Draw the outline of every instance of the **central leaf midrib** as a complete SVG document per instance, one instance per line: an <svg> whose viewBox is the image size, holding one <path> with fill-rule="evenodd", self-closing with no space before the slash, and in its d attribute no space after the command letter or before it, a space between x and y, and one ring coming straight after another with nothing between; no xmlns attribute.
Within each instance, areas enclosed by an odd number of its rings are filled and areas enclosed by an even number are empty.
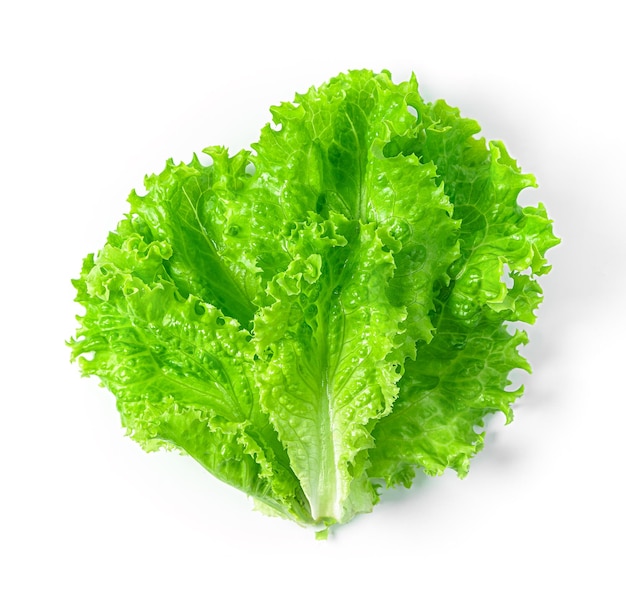
<svg viewBox="0 0 626 600"><path fill-rule="evenodd" d="M367 223L367 206L364 181L365 177L367 156L368 152L367 146L363 148L356 128L353 120L349 112L346 112L346 117L349 123L352 132L354 136L356 149L355 153L356 159L357 180L356 201L356 218L363 223Z"/></svg>
<svg viewBox="0 0 626 600"><path fill-rule="evenodd" d="M328 308L319 312L320 316L319 325L317 332L319 389L319 439L320 467L316 482L315 497L311 507L313 516L316 520L322 520L326 518L340 520L342 502L340 484L337 471L337 458L338 454L337 443L334 433L334 400L329 341L332 300L333 281L330 277L327 294L319 300L320 305Z"/></svg>
<svg viewBox="0 0 626 600"><path fill-rule="evenodd" d="M324 315L323 323L321 330L319 351L320 355L320 441L321 463L318 484L318 504L316 517L335 517L337 493L336 455L335 442L333 434L333 422L332 385L329 379L328 340L328 315Z"/></svg>

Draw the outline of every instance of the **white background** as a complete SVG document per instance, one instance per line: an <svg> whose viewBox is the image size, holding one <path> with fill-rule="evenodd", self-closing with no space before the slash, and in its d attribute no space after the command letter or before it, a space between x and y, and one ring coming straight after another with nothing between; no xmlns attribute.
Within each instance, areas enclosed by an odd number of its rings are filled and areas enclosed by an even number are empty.
<svg viewBox="0 0 626 600"><path fill-rule="evenodd" d="M0 11L0 337L0 597L8 599L192 598L356 598L623 598L626 529L624 514L625 343L625 130L623 21L614 2L420 2L196 2L74 1L5 3ZM493 419L485 447L465 481L449 475L387 494L376 510L337 530L328 542L316 542L311 531L255 513L246 497L213 479L190 459L166 453L148 455L122 434L112 397L93 380L81 379L64 343L75 329L72 278L78 274L83 255L98 249L125 210L128 191L141 187L144 174L161 170L167 157L185 161L211 143L245 148L269 119L268 107L350 68L390 69L398 82L415 71L426 99L442 97L482 124L486 137L502 139L524 169L537 175L540 189L524 192L524 203L544 202L564 243L548 255L555 267L543 283L546 297L524 353L535 368L511 426Z"/></svg>

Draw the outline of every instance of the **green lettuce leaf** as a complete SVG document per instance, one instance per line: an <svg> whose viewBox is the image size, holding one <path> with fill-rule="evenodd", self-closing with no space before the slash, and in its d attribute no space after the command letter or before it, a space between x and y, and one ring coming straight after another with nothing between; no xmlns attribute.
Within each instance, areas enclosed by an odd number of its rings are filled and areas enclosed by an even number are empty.
<svg viewBox="0 0 626 600"><path fill-rule="evenodd" d="M522 173L501 142L487 143L473 136L481 129L475 121L461 118L458 111L441 101L429 105L414 97L418 118L412 133L393 139L385 153L414 153L435 163L438 175L454 207L454 217L460 220L460 255L449 270L453 281L439 292L434 319L437 332L431 345L418 347L416 361L408 365L393 415L381 422L375 430L376 446L371 455L371 476L385 479L388 485L402 483L408 486L417 469L421 468L430 474L438 474L449 466L463 476L467 473L470 458L483 447L484 433L474 431L484 426L484 416L500 410L509 422L513 416L511 405L523 393L523 387L509 392L509 372L516 368L530 370L516 348L527 340L525 333L508 334L506 322L534 322L534 312L543 297L537 277L549 272L544 253L558 242L543 206L521 208L516 199L525 187L536 186L534 177Z"/></svg>
<svg viewBox="0 0 626 600"><path fill-rule="evenodd" d="M312 212L327 217L332 211L362 223L376 223L385 244L392 249L396 268L389 295L392 302L408 310L403 347L397 358L403 363L402 353L414 357L415 341L432 339L432 325L428 316L433 307L432 289L435 282L448 283L447 268L458 255L458 224L449 218L452 208L441 183L436 181L435 165L414 155L390 157L385 155L385 148L395 137L412 134L415 118L409 109L418 87L415 79L394 85L388 72L354 71L335 78L318 89L312 88L305 94L296 95L295 102L273 107L274 126L267 125L262 131L259 142L252 145L257 153L253 163L264 193L280 200L285 222L302 221Z"/></svg>
<svg viewBox="0 0 626 600"><path fill-rule="evenodd" d="M291 470L287 456L259 403L253 376L255 359L248 333L218 309L191 295L184 298L170 279L165 266L172 255L172 248L164 241L147 242L135 230L137 224L127 220L121 223L97 257L88 256L84 262L81 280L77 280L78 300L87 308L76 336L71 342L73 357L80 357L84 375L96 375L117 398L117 407L129 434L147 450L176 448L190 455L218 478L260 500L289 517L307 522L309 508L298 481Z"/></svg>
<svg viewBox="0 0 626 600"><path fill-rule="evenodd" d="M259 311L254 327L258 353L266 358L260 376L261 401L290 457L290 462L310 503L313 519L340 522L346 520L346 510L354 479L353 468L357 454L372 446L370 423L388 413L397 394L398 364L390 359L398 330L406 316L406 310L393 306L386 292L395 267L390 251L386 250L373 224L362 224L333 213L329 219L304 224L295 229L287 243L293 259L289 267L270 282L268 295L275 299L271 305ZM359 486L361 498L352 491L352 500L369 509L378 496L366 478Z"/></svg>

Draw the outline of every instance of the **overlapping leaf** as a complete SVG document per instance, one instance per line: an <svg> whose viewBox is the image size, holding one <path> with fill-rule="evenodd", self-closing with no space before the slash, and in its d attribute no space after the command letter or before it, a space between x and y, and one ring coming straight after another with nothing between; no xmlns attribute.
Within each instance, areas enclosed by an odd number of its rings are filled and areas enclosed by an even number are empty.
<svg viewBox="0 0 626 600"><path fill-rule="evenodd" d="M393 306L386 293L394 268L391 252L385 250L373 224L360 224L333 213L330 218L297 227L286 242L293 259L286 271L276 276L269 285L269 295L274 303L258 312L254 327L258 353L266 358L260 371L261 401L289 454L291 464L310 502L313 517L342 521L353 478L352 470L357 454L371 447L370 423L388 413L397 394L398 364L390 359L398 331L406 317L406 310ZM368 494L370 506L376 497L371 485Z"/></svg>
<svg viewBox="0 0 626 600"><path fill-rule="evenodd" d="M451 466L463 476L467 471L469 458L482 448L483 434L474 432L474 426L481 427L487 414L502 410L509 421L512 417L511 403L521 395L522 389L507 391L509 372L515 368L530 369L516 348L527 339L523 333L508 334L505 322L534 322L534 311L543 297L536 277L549 272L544 253L558 243L543 207L521 207L516 200L524 188L535 185L534 177L522 174L499 141L488 144L472 136L480 130L477 122L461 118L458 111L440 101L431 106L416 98L415 105L419 118L413 133L394 139L385 151L415 153L435 163L437 172L454 207L454 217L460 220L460 256L449 269L453 282L439 292L435 320L437 332L431 345L419 347L416 361L408 365L394 413L375 429L376 448L371 454L371 475L384 478L391 484L401 482L408 486L417 468L422 468L432 474ZM508 273L513 285L508 287L504 275Z"/></svg>
<svg viewBox="0 0 626 600"><path fill-rule="evenodd" d="M72 344L74 357L82 356L81 365L84 375L97 375L105 386L115 394L122 421L132 436L148 450L164 447L184 450L217 477L270 505L278 505L284 514L302 520L307 518L308 506L289 464L286 454L267 418L260 408L253 379L254 355L247 332L219 310L194 296L183 297L170 279L164 266L173 252L166 241L146 242L129 221L124 221L96 258L89 256L85 261L81 279L76 281L79 299L87 308L86 314L79 318L81 325Z"/></svg>

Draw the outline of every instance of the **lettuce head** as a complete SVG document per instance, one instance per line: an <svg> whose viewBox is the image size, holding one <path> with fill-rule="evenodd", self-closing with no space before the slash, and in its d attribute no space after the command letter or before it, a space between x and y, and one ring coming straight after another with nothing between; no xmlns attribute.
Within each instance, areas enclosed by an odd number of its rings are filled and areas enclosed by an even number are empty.
<svg viewBox="0 0 626 600"><path fill-rule="evenodd" d="M372 510L385 486L410 485L418 470L435 476L450 468L465 476L471 458L483 447L485 416L500 410L510 420L513 406L523 389L510 390L509 372L530 367L517 350L528 338L507 324L532 323L543 293L537 279L549 271L544 253L558 242L543 205L521 207L516 199L524 188L536 186L534 176L522 173L502 143L478 139L479 125L442 101L424 102L415 77L396 85L388 72L351 71L271 109L274 124L265 126L251 148L231 155L224 147L211 146L187 165L168 161L162 173L145 178L146 194L130 193L130 210L99 252L87 256L75 285L84 314L69 345L85 376L95 375L115 397L124 428L145 450L175 449L192 457L214 476L248 494L263 511L318 528L347 522L357 514Z"/></svg>

